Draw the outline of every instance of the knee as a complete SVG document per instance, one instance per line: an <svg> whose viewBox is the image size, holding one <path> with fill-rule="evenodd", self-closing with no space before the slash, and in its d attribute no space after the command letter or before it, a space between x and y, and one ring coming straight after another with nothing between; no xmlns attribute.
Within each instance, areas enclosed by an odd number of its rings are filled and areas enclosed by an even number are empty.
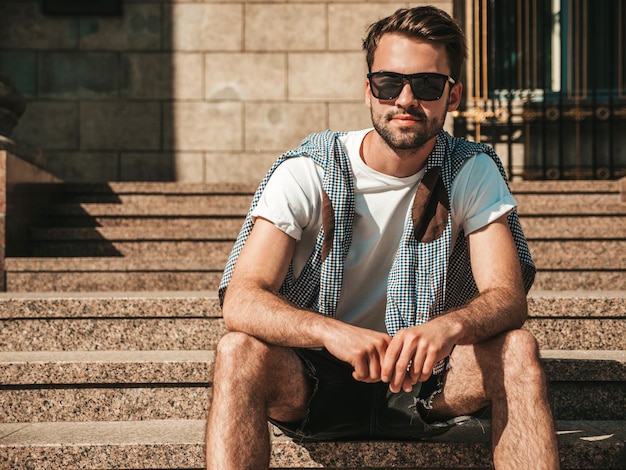
<svg viewBox="0 0 626 470"><path fill-rule="evenodd" d="M535 380L543 375L543 368L536 339L528 331L518 329L506 332L479 345L476 350L477 360L483 369L492 371L495 377L510 378L514 380Z"/></svg>
<svg viewBox="0 0 626 470"><path fill-rule="evenodd" d="M228 374L229 376L238 375L255 367L255 364L261 363L264 356L263 351L268 348L266 344L254 337L244 333L236 332L229 332L222 337L218 343L215 354L215 374L218 375L222 373Z"/></svg>
<svg viewBox="0 0 626 470"><path fill-rule="evenodd" d="M512 330L504 334L501 355L504 374L519 380L543 381L543 366L541 361L538 343L532 334L524 330L519 329L517 330Z"/></svg>
<svg viewBox="0 0 626 470"><path fill-rule="evenodd" d="M224 358L233 357L233 355L245 355L251 348L255 348L255 343L260 343L260 341L254 337L245 333L237 332L229 332L222 336L217 345L216 349L216 353L219 357L224 356Z"/></svg>

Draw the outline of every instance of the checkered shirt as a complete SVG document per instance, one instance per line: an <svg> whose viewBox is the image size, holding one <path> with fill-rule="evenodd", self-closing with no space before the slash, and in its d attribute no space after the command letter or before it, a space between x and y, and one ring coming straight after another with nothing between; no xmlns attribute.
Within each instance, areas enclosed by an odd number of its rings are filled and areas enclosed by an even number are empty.
<svg viewBox="0 0 626 470"><path fill-rule="evenodd" d="M323 226L318 235L315 247L300 276L295 278L291 265L280 291L288 300L301 307L315 310L322 314L334 316L341 291L345 259L351 244L355 205L353 181L349 160L339 138L346 133L326 131L309 136L296 148L280 156L260 184L253 198L250 209L228 260L219 289L220 303L222 301L238 256L253 226L251 215L275 169L289 157L308 156L324 169L322 186L331 201L335 216L335 225L332 248L327 258L322 259ZM472 275L466 238L461 231L455 246L451 251L451 214L442 236L431 242L418 242L413 233L413 223L409 212L399 248L388 278L385 324L389 334L393 336L400 329L424 323L435 316L465 303L479 293ZM435 147L427 162L426 169L441 167L441 177L450 199L452 181L466 159L482 152L490 156L496 163L503 179L507 180L503 166L491 147L451 136L443 130L438 136ZM518 252L526 291L530 289L534 280L535 268L515 210L508 215L508 220Z"/></svg>

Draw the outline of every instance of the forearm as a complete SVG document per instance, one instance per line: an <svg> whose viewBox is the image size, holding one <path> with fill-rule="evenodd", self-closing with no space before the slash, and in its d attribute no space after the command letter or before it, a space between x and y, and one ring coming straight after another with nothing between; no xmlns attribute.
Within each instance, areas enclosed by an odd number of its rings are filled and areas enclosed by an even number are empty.
<svg viewBox="0 0 626 470"><path fill-rule="evenodd" d="M507 330L519 328L523 325L527 317L527 304L525 292L521 290L514 290L501 287L495 287L484 291L463 306L452 310L444 315L437 317L433 321L441 322L446 324L446 330L450 332L454 344L476 344Z"/></svg>
<svg viewBox="0 0 626 470"><path fill-rule="evenodd" d="M311 348L324 346L330 330L337 321L313 311L301 309L269 289L263 288L255 284L239 281L230 285L227 291L224 302L223 313L225 324L228 330L246 333L269 343L282 346Z"/></svg>

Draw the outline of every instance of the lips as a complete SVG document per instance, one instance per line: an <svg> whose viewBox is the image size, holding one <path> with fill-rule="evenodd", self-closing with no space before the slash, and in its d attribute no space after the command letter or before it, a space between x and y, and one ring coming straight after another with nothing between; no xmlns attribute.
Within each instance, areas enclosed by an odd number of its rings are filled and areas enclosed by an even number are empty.
<svg viewBox="0 0 626 470"><path fill-rule="evenodd" d="M397 113L391 116L390 115L390 120L393 120L409 122L414 122L426 120L426 116L420 113Z"/></svg>

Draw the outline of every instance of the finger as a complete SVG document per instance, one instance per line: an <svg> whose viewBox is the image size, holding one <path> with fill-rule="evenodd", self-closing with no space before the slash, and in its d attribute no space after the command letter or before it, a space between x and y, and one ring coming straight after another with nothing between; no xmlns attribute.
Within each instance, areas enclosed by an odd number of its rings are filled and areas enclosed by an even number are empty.
<svg viewBox="0 0 626 470"><path fill-rule="evenodd" d="M371 382L376 382L381 380L381 369L382 367L381 362L383 358L383 357L378 350L369 357L369 378Z"/></svg>
<svg viewBox="0 0 626 470"><path fill-rule="evenodd" d="M422 366L419 379L421 381L426 381L432 374L433 369L437 360L436 354L430 353L426 357Z"/></svg>
<svg viewBox="0 0 626 470"><path fill-rule="evenodd" d="M415 378L416 381L423 381L423 375L424 365L427 358L426 354L422 350L418 349L415 353L412 364L410 370L411 375Z"/></svg>
<svg viewBox="0 0 626 470"><path fill-rule="evenodd" d="M402 386L402 390L408 393L412 391L413 387L417 381L411 373L407 373L403 382Z"/></svg>
<svg viewBox="0 0 626 470"><path fill-rule="evenodd" d="M392 340L385 352L382 363L381 372L381 380L386 383L390 383L394 375L394 369L401 351L401 344Z"/></svg>
<svg viewBox="0 0 626 470"><path fill-rule="evenodd" d="M353 364L354 370L352 375L355 380L362 381L367 381L369 377L369 366L367 356L362 356L357 360L355 364Z"/></svg>
<svg viewBox="0 0 626 470"><path fill-rule="evenodd" d="M394 371L394 375L391 382L391 390L395 393L405 388L405 383L408 379L409 384L412 379L411 378L410 370L412 366L411 361L412 361L413 353L411 349L406 345L396 363Z"/></svg>

